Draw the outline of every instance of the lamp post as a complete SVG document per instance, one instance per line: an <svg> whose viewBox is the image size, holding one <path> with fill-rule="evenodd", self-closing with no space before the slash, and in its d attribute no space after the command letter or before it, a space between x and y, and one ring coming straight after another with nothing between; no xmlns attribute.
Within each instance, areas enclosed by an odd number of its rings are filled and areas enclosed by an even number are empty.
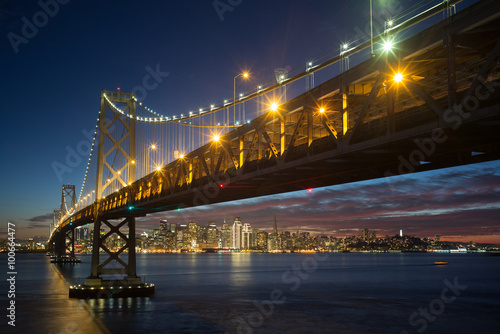
<svg viewBox="0 0 500 334"><path fill-rule="evenodd" d="M370 38L371 44L370 42L371 49L370 56L373 57L375 56L373 48L373 8L372 1L374 0L370 0Z"/></svg>
<svg viewBox="0 0 500 334"><path fill-rule="evenodd" d="M243 72L234 77L233 84L233 126L235 122L235 92L236 78L240 77L241 76L244 78L248 78L249 76L248 72ZM228 109L227 120L229 126L229 111Z"/></svg>

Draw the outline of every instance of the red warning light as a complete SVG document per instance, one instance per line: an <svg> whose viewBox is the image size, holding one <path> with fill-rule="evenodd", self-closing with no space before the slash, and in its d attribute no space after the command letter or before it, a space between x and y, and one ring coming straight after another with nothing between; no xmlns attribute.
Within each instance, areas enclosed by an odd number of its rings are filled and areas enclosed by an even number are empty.
<svg viewBox="0 0 500 334"><path fill-rule="evenodd" d="M117 90L120 91L120 87L117 87Z"/></svg>
<svg viewBox="0 0 500 334"><path fill-rule="evenodd" d="M312 193L313 189L312 188L308 188L308 192L311 193Z"/></svg>
<svg viewBox="0 0 500 334"><path fill-rule="evenodd" d="M220 184L220 188L223 188L223 184Z"/></svg>

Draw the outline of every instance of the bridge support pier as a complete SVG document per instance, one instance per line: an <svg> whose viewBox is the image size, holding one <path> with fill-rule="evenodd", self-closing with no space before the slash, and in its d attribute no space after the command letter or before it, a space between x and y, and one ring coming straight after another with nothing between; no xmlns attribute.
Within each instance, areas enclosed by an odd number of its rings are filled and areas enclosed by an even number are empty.
<svg viewBox="0 0 500 334"><path fill-rule="evenodd" d="M138 296L150 296L154 294L154 284L143 283L140 277L136 276L135 229L135 217L132 216L113 222L113 219L97 218L94 223L93 243L91 272L90 276L86 279L84 285L70 286L69 296L76 298L112 298ZM109 256L102 263L100 260L100 250L102 249ZM127 263L119 256L128 251ZM109 227L109 232L104 233L100 230L103 225ZM119 230L128 225L128 235ZM116 234L112 241L111 237Z"/></svg>
<svg viewBox="0 0 500 334"><path fill-rule="evenodd" d="M54 252L51 258L51 263L78 263L82 261L75 257L74 248L74 239L75 241L74 229L71 229L67 231L60 231L56 233L54 248ZM69 243L66 241L69 240ZM69 254L66 252L69 251Z"/></svg>

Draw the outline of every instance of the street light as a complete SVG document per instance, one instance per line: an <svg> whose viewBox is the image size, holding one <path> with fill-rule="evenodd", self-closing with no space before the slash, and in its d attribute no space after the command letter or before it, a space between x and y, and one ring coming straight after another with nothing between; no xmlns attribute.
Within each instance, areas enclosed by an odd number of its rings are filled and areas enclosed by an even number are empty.
<svg viewBox="0 0 500 334"><path fill-rule="evenodd" d="M371 46L371 50L370 54L372 58L373 57L375 56L373 48L373 11L372 0L370 0L370 36Z"/></svg>
<svg viewBox="0 0 500 334"><path fill-rule="evenodd" d="M392 47L393 47L393 43L392 40L388 39L384 41L383 47L386 52L391 51Z"/></svg>
<svg viewBox="0 0 500 334"><path fill-rule="evenodd" d="M394 80L397 84L398 83L402 82L403 78L403 74L400 72L399 72L395 74L394 76Z"/></svg>
<svg viewBox="0 0 500 334"><path fill-rule="evenodd" d="M235 92L236 78L240 77L240 76L244 78L248 78L249 76L248 72L243 72L234 77L233 84L233 122L234 125L235 121L235 101L236 103L235 96ZM228 126L229 124L229 111L228 109L227 120Z"/></svg>

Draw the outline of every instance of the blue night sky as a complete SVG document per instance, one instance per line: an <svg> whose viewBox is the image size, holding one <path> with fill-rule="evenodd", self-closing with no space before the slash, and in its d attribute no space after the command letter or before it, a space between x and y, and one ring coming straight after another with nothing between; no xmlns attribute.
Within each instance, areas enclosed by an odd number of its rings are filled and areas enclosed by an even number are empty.
<svg viewBox="0 0 500 334"><path fill-rule="evenodd" d="M42 7L35 1L4 0L0 3L2 79L1 106L0 237L4 237L8 221L16 223L18 237L47 234L53 210L60 206L61 183L51 166L55 162L65 162L67 146L75 148L85 137L81 132L94 129L102 89L129 91L141 84L150 67L168 73L157 87L147 92L143 102L166 115L177 115L232 96L233 77L245 69L251 70L253 80L250 85L274 80L274 69L282 67L300 68L307 61L323 61L337 53L340 43L360 36L368 21L368 1L294 0L234 0L228 11L216 10L212 0L202 1L62 1L48 7L52 15L41 15ZM298 229L341 236L361 233L359 229L368 228L377 230L379 235L396 234L401 227L410 234L422 236L442 235L448 239L500 242L500 188L499 161L482 164L396 177L390 180L371 181L262 198L170 212L141 219L138 230L156 228L159 217L179 222L195 219L202 225L213 219L220 225L225 217L229 222L237 214L255 227L270 229L274 213L280 228ZM404 11L417 2L406 0L375 1L375 15L385 11ZM86 169L86 157L63 176L63 183L75 184L78 191ZM13 43L12 35L22 36L25 21L41 20L35 31L24 29L29 37ZM458 9L472 2L464 1ZM41 1L54 4L55 0Z"/></svg>

